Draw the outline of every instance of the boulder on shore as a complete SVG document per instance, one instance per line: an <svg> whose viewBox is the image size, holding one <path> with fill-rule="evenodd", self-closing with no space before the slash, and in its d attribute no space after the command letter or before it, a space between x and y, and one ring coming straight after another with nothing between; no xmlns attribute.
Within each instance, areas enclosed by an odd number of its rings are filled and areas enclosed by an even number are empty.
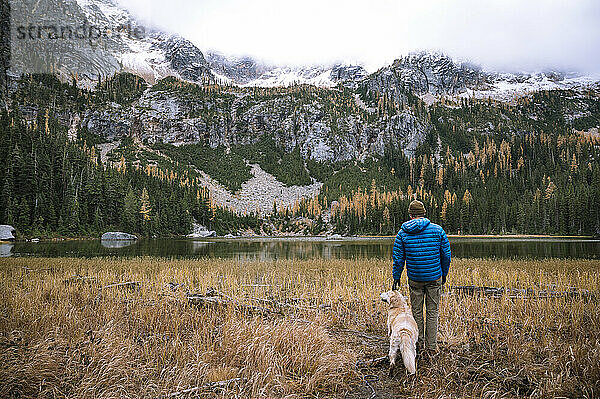
<svg viewBox="0 0 600 399"><path fill-rule="evenodd" d="M16 238L14 236L15 230L14 226L9 225L0 225L0 241L12 241Z"/></svg>
<svg viewBox="0 0 600 399"><path fill-rule="evenodd" d="M139 238L138 237L132 234L130 234L122 232L107 232L102 235L101 240L136 240Z"/></svg>
<svg viewBox="0 0 600 399"><path fill-rule="evenodd" d="M211 230L208 230L206 227L196 223L193 223L192 230L192 232L185 237L192 238L199 238L216 237L216 232Z"/></svg>
<svg viewBox="0 0 600 399"><path fill-rule="evenodd" d="M334 235L327 236L326 239L327 240L343 240L343 237L339 234L332 234Z"/></svg>
<svg viewBox="0 0 600 399"><path fill-rule="evenodd" d="M207 231L200 231L192 233L187 235L188 238L199 238L216 237L216 231L212 231L205 230Z"/></svg>

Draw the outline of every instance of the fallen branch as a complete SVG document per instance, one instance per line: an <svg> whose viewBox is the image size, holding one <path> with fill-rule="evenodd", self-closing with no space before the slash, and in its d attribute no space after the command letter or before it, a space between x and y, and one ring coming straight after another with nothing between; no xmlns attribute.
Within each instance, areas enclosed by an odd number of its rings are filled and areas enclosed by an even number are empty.
<svg viewBox="0 0 600 399"><path fill-rule="evenodd" d="M39 271L51 271L54 269L51 267L45 268L41 268L33 269L26 266L21 266L21 268L26 270L27 272L34 271L38 272Z"/></svg>
<svg viewBox="0 0 600 399"><path fill-rule="evenodd" d="M271 299L266 299L262 298L250 297L251 300L259 302L264 303L281 308L283 307L287 307L294 308L300 310L319 310L319 308L314 306L303 306L281 302Z"/></svg>
<svg viewBox="0 0 600 399"><path fill-rule="evenodd" d="M140 283L135 281L131 281L129 282L117 283L111 284L101 287L101 289L104 289L116 287L120 287L129 288L133 290L135 289L139 289L140 287Z"/></svg>
<svg viewBox="0 0 600 399"><path fill-rule="evenodd" d="M595 295L588 290L582 289L582 290L572 287L568 290L564 291L548 290L541 290L537 291L530 288L526 289L506 288L502 287L470 286L451 286L451 291L471 296L478 295L482 295L494 298L500 298L503 296L513 299L521 298L526 299L537 299L558 298L562 297L572 299L596 300Z"/></svg>
<svg viewBox="0 0 600 399"><path fill-rule="evenodd" d="M96 278L92 276L82 276L76 275L68 278L64 280L64 284L67 285L78 283L91 283L97 280L96 279Z"/></svg>
<svg viewBox="0 0 600 399"><path fill-rule="evenodd" d="M271 287L271 285L267 284L242 284L241 287Z"/></svg>
<svg viewBox="0 0 600 399"><path fill-rule="evenodd" d="M179 289L183 289L185 288L185 284L181 284L173 282L170 282L165 285L170 289L170 290L174 292L178 290Z"/></svg>
<svg viewBox="0 0 600 399"><path fill-rule="evenodd" d="M246 379L240 378L233 378L228 380L227 380L208 383L201 386L198 386L171 393L166 395L160 398L170 398L185 394L193 393L202 390L207 389L211 389L211 390L219 388L223 388L234 382L242 382Z"/></svg>
<svg viewBox="0 0 600 399"><path fill-rule="evenodd" d="M269 307L252 305L244 303L240 300L227 295L211 287L207 289L206 294L187 294L186 297L189 303L199 306L207 305L214 306L227 306L231 305L254 312L270 313L274 314L283 315L283 308L287 307L303 311L312 310L326 310L332 307L328 305L313 306L309 305L304 306L282 302L272 299L252 297L246 299L248 300L261 303Z"/></svg>
<svg viewBox="0 0 600 399"><path fill-rule="evenodd" d="M128 288L131 290L138 290L140 287L140 282L131 281L130 282L118 283L111 284L104 286L100 288L97 295L94 299L94 302L97 303L102 299L102 290L115 287L119 287Z"/></svg>

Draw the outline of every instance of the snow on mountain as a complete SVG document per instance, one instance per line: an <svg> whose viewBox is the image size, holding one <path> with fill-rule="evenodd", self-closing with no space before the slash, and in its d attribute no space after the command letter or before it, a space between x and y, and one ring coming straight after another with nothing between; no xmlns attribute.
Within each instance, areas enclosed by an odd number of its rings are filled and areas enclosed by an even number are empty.
<svg viewBox="0 0 600 399"><path fill-rule="evenodd" d="M95 51L86 51L81 62L92 66L105 59L115 59L117 67L106 68L96 73L103 77L121 71L128 71L139 75L151 83L167 76L175 76L183 79L197 82L214 80L213 76L203 54L194 44L182 37L147 28L142 25L125 9L113 0L75 0L70 3L71 7L78 8L83 12L88 24L110 32L109 39L105 42L101 52Z"/></svg>
<svg viewBox="0 0 600 399"><path fill-rule="evenodd" d="M262 63L250 57L244 56L241 57L225 55L215 51L208 51L206 54L206 59L214 75L238 85L244 85L256 79L263 74L275 68L275 67Z"/></svg>
<svg viewBox="0 0 600 399"><path fill-rule="evenodd" d="M144 27L125 9L114 0L61 0L62 8L58 7L58 0L45 0L45 8L41 9L35 17L45 24L52 25L66 16L80 23L98 27L108 32L95 46L74 45L64 51L70 53L64 58L62 68L58 68L59 75L67 81L72 76L77 76L81 85L93 86L98 80L122 71L127 71L141 76L152 84L168 75L194 82L213 82L243 86L275 87L296 84L308 84L323 87L333 87L339 84L354 88L361 86L376 92L385 92L393 98L399 99L407 89L420 96L428 102L433 102L445 96L462 97L492 98L507 101L534 91L555 89L597 87L600 77L587 77L557 72L531 73L502 73L491 71L484 71L478 66L471 63L458 61L444 54L435 52L421 52L409 54L369 75L363 67L352 63L302 66L270 65L247 56L241 57L224 55L217 52L204 53L190 41L179 36ZM21 67L33 63L31 55L26 52L21 57Z"/></svg>
<svg viewBox="0 0 600 399"><path fill-rule="evenodd" d="M523 72L511 73L484 70L475 64L460 61L438 52L419 52L409 54L396 60L390 65L382 68L368 77L364 84L368 90L386 93L394 98L402 98L404 90L409 90L422 98L427 104L431 104L443 98L491 98L502 101L510 101L533 92L543 90L566 89L583 89L591 87L598 87L599 78L591 76L582 76L575 73L568 73L557 71L551 71L532 73Z"/></svg>
<svg viewBox="0 0 600 399"><path fill-rule="evenodd" d="M600 77L588 76L582 76L572 73L567 75L559 72L519 73L498 73L488 72L489 85L481 87L476 87L468 89L459 96L463 97L488 98L509 102L528 94L539 91L569 89L581 90L591 88L600 88Z"/></svg>
<svg viewBox="0 0 600 399"><path fill-rule="evenodd" d="M350 84L368 75L363 66L347 64L302 66L298 67L270 65L246 56L242 57L229 56L212 51L207 53L206 58L214 75L222 78L226 78L228 82L245 87L267 87L288 86L294 84L308 84L323 87L332 87L339 83Z"/></svg>
<svg viewBox="0 0 600 399"><path fill-rule="evenodd" d="M354 86L357 81L367 76L366 72L361 66L353 65L346 66L340 65L335 65L331 67L323 66L293 67L277 67L242 85L245 86L270 87L287 86L294 84L307 84L322 87L333 87L340 83L347 85Z"/></svg>
<svg viewBox="0 0 600 399"><path fill-rule="evenodd" d="M333 87L335 84L330 77L331 70L320 67L297 68L283 67L279 67L263 74L257 78L245 84L244 86L275 87L278 86L288 86L294 84L310 84L322 87Z"/></svg>

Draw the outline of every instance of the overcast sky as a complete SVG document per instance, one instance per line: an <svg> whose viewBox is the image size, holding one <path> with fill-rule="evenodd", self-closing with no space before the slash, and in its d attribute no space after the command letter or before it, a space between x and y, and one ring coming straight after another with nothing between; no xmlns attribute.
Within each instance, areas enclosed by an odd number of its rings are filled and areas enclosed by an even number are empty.
<svg viewBox="0 0 600 399"><path fill-rule="evenodd" d="M530 71L548 68L575 69L585 72L600 73L600 0L337 0L117 0L136 16L149 24L181 35L191 40L203 51L214 49L226 54L247 55L277 64L308 64L347 61L361 62L371 71L410 51L424 49L442 51L457 58L481 64L484 68L517 71Z"/></svg>

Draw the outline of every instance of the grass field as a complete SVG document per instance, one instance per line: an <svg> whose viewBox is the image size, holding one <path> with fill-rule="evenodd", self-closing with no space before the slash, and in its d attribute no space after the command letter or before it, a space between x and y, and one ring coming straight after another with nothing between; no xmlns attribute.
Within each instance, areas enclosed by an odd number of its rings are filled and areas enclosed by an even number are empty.
<svg viewBox="0 0 600 399"><path fill-rule="evenodd" d="M387 355L386 310L378 295L392 285L389 260L319 260L240 263L234 260L174 260L151 258L124 259L0 258L1 287L0 292L0 397L147 398L171 397L276 398L369 398L374 391L378 398L405 397L544 397L600 397L600 314L598 303L600 282L598 261L574 260L518 261L506 260L454 260L441 306L438 355L419 358L417 376L409 377L402 371L389 378L386 365L369 364L367 360ZM457 284L562 291L573 288L591 291L595 298L490 297L462 295L448 288ZM231 305L192 305L186 296L209 291ZM139 285L109 286L135 280Z"/></svg>

